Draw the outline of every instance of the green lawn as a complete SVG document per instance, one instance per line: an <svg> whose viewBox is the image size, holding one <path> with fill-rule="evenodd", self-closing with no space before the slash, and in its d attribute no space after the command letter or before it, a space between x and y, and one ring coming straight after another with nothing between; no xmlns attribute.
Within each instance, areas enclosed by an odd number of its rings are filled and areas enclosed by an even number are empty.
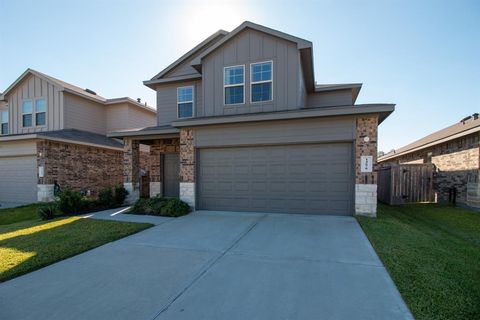
<svg viewBox="0 0 480 320"><path fill-rule="evenodd" d="M143 230L153 225L147 224L87 219L76 217L63 217L48 221L41 221L36 214L36 204L16 209L1 209L0 214L0 282L5 281L91 249L107 243ZM13 220L14 223L6 223Z"/></svg>
<svg viewBox="0 0 480 320"><path fill-rule="evenodd" d="M427 204L400 206L389 206L380 204L377 219L358 217L360 224L392 277L403 297L416 319L480 319L480 213L452 207Z"/></svg>

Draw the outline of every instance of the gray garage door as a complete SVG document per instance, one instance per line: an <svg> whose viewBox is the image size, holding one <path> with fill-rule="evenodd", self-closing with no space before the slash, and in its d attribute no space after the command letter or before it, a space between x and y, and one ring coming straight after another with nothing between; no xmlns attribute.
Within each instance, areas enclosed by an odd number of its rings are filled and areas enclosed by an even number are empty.
<svg viewBox="0 0 480 320"><path fill-rule="evenodd" d="M0 158L0 204L4 205L9 204L24 204L36 202L37 198L36 163L35 156L22 156L20 157L16 157Z"/></svg>
<svg viewBox="0 0 480 320"><path fill-rule="evenodd" d="M245 211L292 213L350 215L353 211L353 195L354 185L353 178L352 147L350 143L298 145L257 147L223 148L201 149L199 156L199 195L198 204L200 209L209 210Z"/></svg>

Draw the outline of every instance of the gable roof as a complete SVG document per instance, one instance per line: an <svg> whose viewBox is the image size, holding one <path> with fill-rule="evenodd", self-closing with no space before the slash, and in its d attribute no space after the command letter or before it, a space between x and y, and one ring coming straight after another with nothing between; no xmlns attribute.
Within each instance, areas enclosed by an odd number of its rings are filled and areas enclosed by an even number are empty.
<svg viewBox="0 0 480 320"><path fill-rule="evenodd" d="M394 158L415 151L419 150L455 139L476 132L480 132L480 119L477 113L477 118L473 117L470 119L463 120L455 124L426 136L416 141L387 154L378 159L379 162Z"/></svg>
<svg viewBox="0 0 480 320"><path fill-rule="evenodd" d="M306 87L308 92L313 92L315 84L314 83L312 43L310 41L284 33L249 21L246 21L229 33L224 37L195 58L192 62L192 66L201 72L202 59L204 58L241 32L247 28L271 35L297 44L297 48L299 49L302 62L303 73Z"/></svg>
<svg viewBox="0 0 480 320"><path fill-rule="evenodd" d="M26 77L30 75L34 75L61 88L61 90L84 98L98 102L102 104L110 104L121 103L123 102L132 104L136 106L152 112L156 113L156 110L148 106L142 104L128 97L109 99L103 97L97 94L93 94L79 87L63 81L38 71L29 68L16 79L0 96L0 100L5 100L5 96L11 91L19 85Z"/></svg>

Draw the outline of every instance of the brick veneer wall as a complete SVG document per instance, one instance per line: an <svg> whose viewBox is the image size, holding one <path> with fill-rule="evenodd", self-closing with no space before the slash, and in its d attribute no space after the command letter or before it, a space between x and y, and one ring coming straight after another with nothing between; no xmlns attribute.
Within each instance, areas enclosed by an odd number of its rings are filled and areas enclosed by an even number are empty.
<svg viewBox="0 0 480 320"><path fill-rule="evenodd" d="M126 139L124 142L123 165L124 163L123 169L124 183L138 183L139 175L139 169L138 171L140 160L139 141L132 140Z"/></svg>
<svg viewBox="0 0 480 320"><path fill-rule="evenodd" d="M373 164L376 164L377 160L377 140L378 116L366 116L356 118L356 125L355 156L355 175L357 184L377 184L377 173L374 169L372 173L361 173L360 167L361 165L361 155L369 155L373 156ZM368 141L364 141L366 137L368 137Z"/></svg>
<svg viewBox="0 0 480 320"><path fill-rule="evenodd" d="M194 141L193 130L189 129L181 129L180 134L180 182L195 182L195 160Z"/></svg>
<svg viewBox="0 0 480 320"><path fill-rule="evenodd" d="M376 217L377 203L377 171L376 173L377 151L378 116L371 116L367 115L356 118L355 158L355 214ZM361 156L372 156L372 172L366 173L361 172Z"/></svg>
<svg viewBox="0 0 480 320"><path fill-rule="evenodd" d="M38 178L38 185L52 185L56 180L62 188L69 187L78 191L85 191L90 190L92 195L97 195L100 190L104 188L122 184L123 180L123 170L122 165L123 151L60 142L46 141L39 141L37 144L37 165L44 167L44 178Z"/></svg>
<svg viewBox="0 0 480 320"><path fill-rule="evenodd" d="M467 201L467 185L469 181L474 181L478 180L480 164L480 150L479 133L475 133L467 136L456 139L407 154L385 161L385 163L427 163L427 153L432 152L432 162L436 167L436 172L434 176L434 188L437 193L439 203L449 201L451 189L455 188L457 192L457 201L462 203Z"/></svg>

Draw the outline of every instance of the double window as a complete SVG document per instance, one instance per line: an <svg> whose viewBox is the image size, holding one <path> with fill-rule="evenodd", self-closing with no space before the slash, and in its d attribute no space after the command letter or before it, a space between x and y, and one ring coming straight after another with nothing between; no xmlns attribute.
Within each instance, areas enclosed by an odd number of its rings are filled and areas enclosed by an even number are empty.
<svg viewBox="0 0 480 320"><path fill-rule="evenodd" d="M9 115L8 111L1 111L0 114L0 125L1 125L0 129L0 133L1 135L5 135L8 134L8 129L9 131L8 125Z"/></svg>
<svg viewBox="0 0 480 320"><path fill-rule="evenodd" d="M269 101L273 100L273 61L267 61L265 62L254 63L250 64L250 103ZM224 105L230 105L241 104L245 103L245 68L244 64L239 66L224 67Z"/></svg>
<svg viewBox="0 0 480 320"><path fill-rule="evenodd" d="M188 118L193 117L193 106L194 102L193 86L189 86L185 87L181 87L177 88L177 110L178 118Z"/></svg>
<svg viewBox="0 0 480 320"><path fill-rule="evenodd" d="M33 116L35 113L35 126L44 126L46 123L46 101L44 98L34 99L35 107L32 100L24 100L22 104L22 127L32 127L34 122Z"/></svg>
<svg viewBox="0 0 480 320"><path fill-rule="evenodd" d="M244 97L245 93L245 65L240 66L224 67L224 101L225 105L243 104L245 101Z"/></svg>

